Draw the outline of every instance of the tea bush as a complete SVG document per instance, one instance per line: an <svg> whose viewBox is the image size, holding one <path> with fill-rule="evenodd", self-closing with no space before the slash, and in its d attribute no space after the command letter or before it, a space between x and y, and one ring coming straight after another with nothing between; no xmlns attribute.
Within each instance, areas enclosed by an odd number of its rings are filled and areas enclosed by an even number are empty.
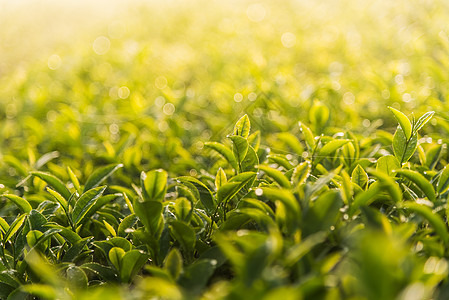
<svg viewBox="0 0 449 300"><path fill-rule="evenodd" d="M296 154L273 154L261 145L260 131L251 132L250 117L243 115L225 141L204 143L213 162L211 167L194 176L170 176L163 168L142 172L137 183L123 164L111 164L97 168L84 180L77 179L77 170L69 167L58 174L39 171L54 156L46 154L30 166L15 165L18 173L24 173L25 178L13 188L5 187L0 221L1 243L1 297L20 300L30 295L48 299L65 298L101 297L116 293L114 297L133 298L212 298L247 299L285 297L293 299L362 297L368 299L410 298L411 292L423 298L446 295L448 266L446 258L449 240L446 203L449 186L449 175L442 153L445 147L436 143L426 154L418 141L419 130L435 115L431 111L412 121L400 111L390 108L399 124L394 135L383 133L383 139L361 138L352 133L316 136L309 127L301 123L302 136L285 135L281 139L301 151Z"/></svg>
<svg viewBox="0 0 449 300"><path fill-rule="evenodd" d="M366 7L355 1L329 1L326 6L286 0L284 6L269 2L220 3L199 1L194 5L172 5L140 4L123 11L125 23L111 23L107 30L92 29L76 46L57 49L42 62L0 65L0 138L0 299L373 299L447 299L449 295L448 268L449 242L447 197L449 193L447 87L447 4L442 1L395 2L379 1ZM110 42L108 49L97 46L106 41Z"/></svg>

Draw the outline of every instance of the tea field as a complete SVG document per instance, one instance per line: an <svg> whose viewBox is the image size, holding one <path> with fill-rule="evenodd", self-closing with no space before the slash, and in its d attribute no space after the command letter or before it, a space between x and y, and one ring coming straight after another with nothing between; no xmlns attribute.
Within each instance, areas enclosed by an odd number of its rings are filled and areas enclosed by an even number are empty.
<svg viewBox="0 0 449 300"><path fill-rule="evenodd" d="M357 300L400 299L449 299L449 166L449 103L449 3L443 0L387 1L326 0L238 1L99 1L95 3L22 0L14 3L0 2L0 299L293 299Z"/></svg>

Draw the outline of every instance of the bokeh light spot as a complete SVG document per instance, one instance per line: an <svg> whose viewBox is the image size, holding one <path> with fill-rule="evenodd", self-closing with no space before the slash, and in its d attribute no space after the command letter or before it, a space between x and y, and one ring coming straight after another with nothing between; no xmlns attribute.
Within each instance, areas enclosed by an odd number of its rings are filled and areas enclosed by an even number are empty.
<svg viewBox="0 0 449 300"><path fill-rule="evenodd" d="M287 48L290 48L294 46L296 42L296 37L293 33L289 32L286 32L282 34L281 39L282 45Z"/></svg>
<svg viewBox="0 0 449 300"><path fill-rule="evenodd" d="M163 106L163 110L164 114L168 115L172 115L175 111L175 106L171 103L167 103Z"/></svg>
<svg viewBox="0 0 449 300"><path fill-rule="evenodd" d="M111 45L110 41L107 37L103 36L100 36L95 39L93 43L93 49L95 53L99 55L103 55L107 53L109 50Z"/></svg>
<svg viewBox="0 0 449 300"><path fill-rule="evenodd" d="M119 98L124 99L128 98L130 94L130 91L128 87L124 86L123 86L118 89L118 94Z"/></svg>
<svg viewBox="0 0 449 300"><path fill-rule="evenodd" d="M52 54L48 59L47 64L49 69L54 70L58 69L61 65L62 60L61 59L59 55L55 54Z"/></svg>

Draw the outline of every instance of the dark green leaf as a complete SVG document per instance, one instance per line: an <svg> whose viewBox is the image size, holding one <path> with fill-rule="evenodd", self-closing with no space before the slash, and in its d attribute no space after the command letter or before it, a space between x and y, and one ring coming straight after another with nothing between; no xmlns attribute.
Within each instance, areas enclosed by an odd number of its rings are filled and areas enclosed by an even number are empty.
<svg viewBox="0 0 449 300"><path fill-rule="evenodd" d="M66 272L67 276L67 281L69 282L69 286L72 288L77 289L86 289L88 284L88 279L85 273L80 267L76 266L70 266L67 270Z"/></svg>
<svg viewBox="0 0 449 300"><path fill-rule="evenodd" d="M102 187L97 187L90 190L89 190L80 196L75 205L72 212L72 220L77 226L90 209L95 203L101 195L102 195L106 188L106 186L100 186Z"/></svg>
<svg viewBox="0 0 449 300"><path fill-rule="evenodd" d="M407 202L403 204L404 208L408 210L419 214L425 218L433 227L435 231L440 237L444 242L447 245L449 241L449 235L448 230L444 222L438 214L434 214L430 208L424 205L419 204L414 202Z"/></svg>
<svg viewBox="0 0 449 300"><path fill-rule="evenodd" d="M134 209L136 214L144 225L146 231L150 233L154 238L158 239L162 231L163 227L163 220L162 211L163 207L161 202L157 201L151 201L139 202L138 200L134 200L134 205L133 203Z"/></svg>
<svg viewBox="0 0 449 300"><path fill-rule="evenodd" d="M189 226L182 222L175 220L173 220L170 224L171 232L177 242L181 245L182 249L183 249L188 252L193 251L193 250L195 246L196 238L195 233L192 228L189 227Z"/></svg>
<svg viewBox="0 0 449 300"><path fill-rule="evenodd" d="M25 221L26 215L27 214L23 214L19 216L18 216L11 225L8 230L5 234L3 238L3 244L7 244L5 243L18 231Z"/></svg>
<svg viewBox="0 0 449 300"><path fill-rule="evenodd" d="M130 282L142 268L147 261L148 261L149 257L148 255L138 250L131 250L122 256L121 262L120 277L121 282Z"/></svg>
<svg viewBox="0 0 449 300"><path fill-rule="evenodd" d="M127 216L126 216L119 225L117 233L119 237L125 237L129 234L125 231L130 228L131 228L137 223L138 219L136 215L135 214L131 214Z"/></svg>
<svg viewBox="0 0 449 300"><path fill-rule="evenodd" d="M209 279L213 274L216 267L217 261L213 259L201 259L198 260L187 268L179 279L179 284L191 293L196 294L200 292L206 285Z"/></svg>
<svg viewBox="0 0 449 300"><path fill-rule="evenodd" d="M210 215L212 215L215 210L216 206L214 199L211 192L207 186L203 183L195 178L188 176L182 176L177 178L178 181L193 184L199 194L199 197L201 202L208 213Z"/></svg>
<svg viewBox="0 0 449 300"><path fill-rule="evenodd" d="M432 185L424 176L419 173L415 171L411 170L401 169L403 170L396 170L396 174L397 173L405 177L416 184L424 193L430 201L434 202L436 199L435 191Z"/></svg>

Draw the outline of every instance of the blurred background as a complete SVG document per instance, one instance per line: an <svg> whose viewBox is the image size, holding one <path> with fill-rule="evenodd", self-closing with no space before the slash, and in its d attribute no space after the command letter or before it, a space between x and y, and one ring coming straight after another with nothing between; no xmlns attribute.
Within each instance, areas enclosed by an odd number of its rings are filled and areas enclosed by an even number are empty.
<svg viewBox="0 0 449 300"><path fill-rule="evenodd" d="M189 172L200 164L204 154L203 143L210 140L220 141L231 132L235 121L245 113L249 114L254 130L261 129L262 141L273 140L282 132L299 133L298 121L310 124L309 110L313 105L325 105L330 113L323 133L332 134L342 130L369 136L379 128L393 133L395 124L387 105L418 115L429 110L438 110L428 132L447 131L449 127L446 99L449 76L449 29L448 16L449 2L441 0L387 1L328 0L324 1L299 0L267 1L60 1L2 1L0 6L0 154L11 166L10 155L29 160L54 151L75 165L84 160L99 164L123 160L129 166L163 167L177 173ZM9 177L19 175L15 168L5 170Z"/></svg>

